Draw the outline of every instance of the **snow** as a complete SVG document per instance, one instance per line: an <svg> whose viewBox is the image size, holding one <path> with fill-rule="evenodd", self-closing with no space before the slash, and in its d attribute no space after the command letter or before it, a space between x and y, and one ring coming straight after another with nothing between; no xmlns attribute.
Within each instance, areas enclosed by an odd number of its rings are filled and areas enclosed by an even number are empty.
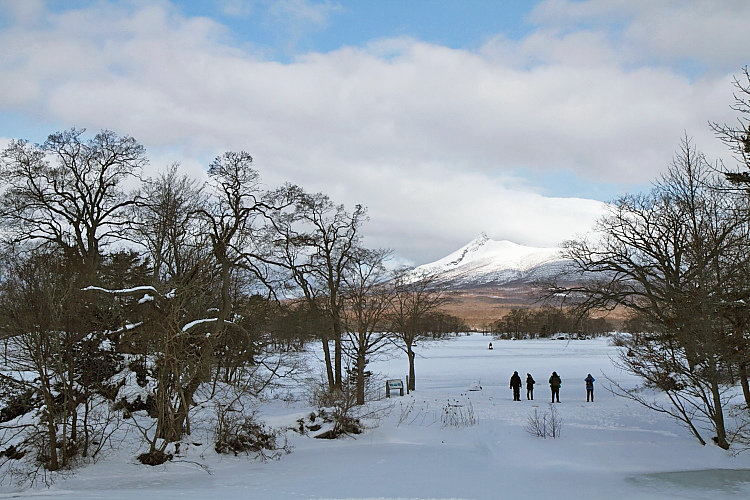
<svg viewBox="0 0 750 500"><path fill-rule="evenodd" d="M118 295L132 294L136 292L150 292L156 294L158 294L157 290L152 286L140 286L124 289L119 289L113 290L95 286L88 286L82 289L84 291L97 291L111 294Z"/></svg>
<svg viewBox="0 0 750 500"><path fill-rule="evenodd" d="M560 250L556 248L545 248L524 246L506 240L496 241L490 238L483 232L479 237L460 249L437 261L419 267L418 269L441 271L447 271L460 266L475 265L482 263L486 263L499 270L511 270L524 271L548 262L561 260Z"/></svg>
<svg viewBox="0 0 750 500"><path fill-rule="evenodd" d="M217 318L202 318L204 319L200 319L192 321L183 326L182 331L185 332L189 331L192 328L200 324L211 323L215 323L217 320Z"/></svg>
<svg viewBox="0 0 750 500"><path fill-rule="evenodd" d="M417 267L415 271L415 277L424 272L431 274L438 274L442 280L452 282L455 286L495 284L501 285L520 280L533 281L559 272L569 261L563 258L560 250L556 248L548 248L524 246L508 241L494 241L482 233L478 238L456 251L437 261Z"/></svg>
<svg viewBox="0 0 750 500"><path fill-rule="evenodd" d="M145 295L140 299L139 299L138 303L141 304L154 301L156 299L151 295L147 294L143 294Z"/></svg>
<svg viewBox="0 0 750 500"><path fill-rule="evenodd" d="M137 376L133 371L125 370L111 378L114 383L121 382L124 378L124 384L119 390L117 394L116 400L124 399L131 403L139 398L145 402L147 399L148 395L154 393L156 388L156 384L152 379L147 379L146 386L142 387L137 383Z"/></svg>
<svg viewBox="0 0 750 500"><path fill-rule="evenodd" d="M291 431L286 434L295 450L277 461L262 462L245 456L218 456L212 449L210 429L196 428L173 461L154 468L138 464L135 450L126 446L47 488L20 491L7 483L0 488L0 496L66 499L175 499L179 498L264 499L594 499L617 498L642 499L705 499L746 498L750 497L750 453L734 456L713 445L702 446L675 421L606 391L606 376L628 388L639 382L611 364L617 349L606 339L575 341L531 340L501 341L477 334L435 343L421 342L416 350L416 393L373 403L374 408L390 407L390 412L360 436L335 440L320 440ZM561 437L544 439L533 436L524 429L532 411L549 412L547 379L553 370L562 376L561 403L554 405L563 421ZM289 426L312 410L305 399L279 396L258 406L259 416L271 426ZM513 402L508 382L513 371L532 374L537 381L534 401ZM367 367L385 379L404 379L409 366L401 353L392 358L372 361ZM444 426L442 416L448 402L472 409L477 424L466 427ZM595 403L586 403L584 379L589 372L597 378ZM309 354L312 364L319 353L314 349ZM494 350L486 349L492 339Z"/></svg>

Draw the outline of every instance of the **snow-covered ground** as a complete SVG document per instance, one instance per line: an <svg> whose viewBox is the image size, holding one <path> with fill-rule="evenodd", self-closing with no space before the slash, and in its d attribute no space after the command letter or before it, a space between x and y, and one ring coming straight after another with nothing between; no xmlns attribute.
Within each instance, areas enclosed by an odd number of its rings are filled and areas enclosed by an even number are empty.
<svg viewBox="0 0 750 500"><path fill-rule="evenodd" d="M0 488L0 497L150 499L204 498L231 499L555 499L693 499L750 498L750 452L735 457L713 445L702 446L677 422L605 391L605 375L628 387L639 382L613 367L611 359L616 353L606 339L579 341L530 340L493 342L495 349L486 349L491 337L472 335L416 347L417 392L376 403L393 407L377 426L354 438L321 440L289 431L287 435L295 450L278 461L263 462L242 456L216 456L206 431L196 431L174 462L153 468L136 463L132 449L115 453L46 488L22 491L7 485ZM554 405L563 421L561 438L540 439L524 429L532 411L549 412L549 389L546 381L554 369L562 377L561 404ZM304 401L285 402L280 399L261 406L261 417L273 426L290 425L311 411ZM529 371L538 382L534 401L513 401L508 385L514 369L524 378ZM442 425L443 412L448 403L462 405L462 411L473 410L477 425L459 428ZM403 356L371 363L368 368L389 378L404 378L408 366ZM588 372L596 378L596 402L586 403L584 381ZM478 383L482 390L467 391Z"/></svg>

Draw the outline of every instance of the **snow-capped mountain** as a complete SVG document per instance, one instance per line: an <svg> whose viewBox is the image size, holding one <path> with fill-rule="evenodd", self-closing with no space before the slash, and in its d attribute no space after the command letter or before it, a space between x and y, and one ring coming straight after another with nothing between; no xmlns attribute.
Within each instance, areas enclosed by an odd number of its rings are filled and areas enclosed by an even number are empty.
<svg viewBox="0 0 750 500"><path fill-rule="evenodd" d="M416 271L423 271L440 274L442 281L447 281L455 288L468 288L517 284L528 284L551 275L562 269L566 262L562 257L559 249L523 246L509 241L494 241L485 234L481 235L460 249L437 261L417 267Z"/></svg>

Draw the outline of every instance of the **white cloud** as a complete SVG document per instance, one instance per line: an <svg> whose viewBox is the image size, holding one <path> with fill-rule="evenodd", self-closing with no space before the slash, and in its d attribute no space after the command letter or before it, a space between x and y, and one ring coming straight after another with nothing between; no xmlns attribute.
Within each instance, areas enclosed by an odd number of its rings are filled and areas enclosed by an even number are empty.
<svg viewBox="0 0 750 500"><path fill-rule="evenodd" d="M289 22L305 24L320 27L326 27L331 13L342 10L339 4L327 1L320 3L316 3L305 0L276 0L270 3L269 9L269 13L281 20Z"/></svg>
<svg viewBox="0 0 750 500"><path fill-rule="evenodd" d="M254 11L252 2L247 0L221 0L220 4L221 11L226 15L238 17L245 17L249 15Z"/></svg>
<svg viewBox="0 0 750 500"><path fill-rule="evenodd" d="M621 59L631 57L641 62L655 60L678 64L691 60L712 68L729 66L734 71L747 64L747 48L750 44L750 33L747 29L747 21L750 16L750 3L745 0L725 0L708 2L700 0L546 0L535 7L529 17L530 21L563 37L571 32L574 36L579 29L594 30L605 35L614 46Z"/></svg>
<svg viewBox="0 0 750 500"><path fill-rule="evenodd" d="M287 55L293 55L303 48L299 47L301 40L308 34L319 32L329 25L330 17L336 13L341 11L342 7L337 3L328 1L318 2L307 0L267 0L267 17L265 22L284 36Z"/></svg>
<svg viewBox="0 0 750 500"><path fill-rule="evenodd" d="M367 199L371 218L367 232L367 244L376 247L393 246L406 255L423 257L422 263L440 258L484 232L494 239L506 239L536 246L555 246L565 239L587 232L603 211L603 204L595 201L570 198L551 198L528 192L511 189L482 175L448 171L443 167L436 167L430 174L362 167L357 170L360 184L352 191L362 199Z"/></svg>
<svg viewBox="0 0 750 500"><path fill-rule="evenodd" d="M540 176L563 170L585 180L630 185L648 182L667 166L685 130L711 158L725 153L706 125L708 120L731 121L731 77L721 73L692 80L667 67L633 65L641 46L634 43L623 49L598 25L575 31L568 25L606 17L614 4L635 20L626 29L627 36L654 45L638 30L646 21L641 12L651 12L648 1L635 10L628 2L544 2L532 16L542 27L519 42L496 37L477 53L450 49L409 39L381 40L363 48L345 48L325 54L311 53L288 64L268 61L228 43L226 28L206 18L185 19L167 4L97 4L84 10L59 14L42 12L36 22L21 23L0 33L0 110L24 110L43 120L133 135L148 147L154 168L177 160L193 171L224 149L249 150L268 185L291 181L351 206L358 202L370 207L369 240L380 246L390 246L417 264L444 256L484 230L494 239L508 238L523 244L551 245L589 227L601 205L589 200L540 197L532 179L520 183L511 176L521 170ZM311 24L325 23L326 10L301 1L280 2L278 8Z"/></svg>
<svg viewBox="0 0 750 500"><path fill-rule="evenodd" d="M43 15L45 6L43 0L26 0L22 1L12 0L0 0L0 12L11 18L16 22L25 23L31 23L35 22Z"/></svg>

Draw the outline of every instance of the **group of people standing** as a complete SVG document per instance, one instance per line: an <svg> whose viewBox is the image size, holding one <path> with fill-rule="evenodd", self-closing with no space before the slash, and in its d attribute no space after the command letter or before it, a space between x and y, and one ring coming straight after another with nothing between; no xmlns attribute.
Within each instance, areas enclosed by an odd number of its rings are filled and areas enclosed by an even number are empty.
<svg viewBox="0 0 750 500"><path fill-rule="evenodd" d="M562 383L561 378L554 370L549 380L552 398L552 403L560 403L559 396L560 387ZM514 401L520 401L520 390L523 384L522 380L517 371L515 371L510 380L510 387L513 391L513 397ZM584 379L587 397L587 402L594 402L594 377L590 374ZM527 400L533 400L533 393L535 381L530 373L527 373L526 382L526 394Z"/></svg>

